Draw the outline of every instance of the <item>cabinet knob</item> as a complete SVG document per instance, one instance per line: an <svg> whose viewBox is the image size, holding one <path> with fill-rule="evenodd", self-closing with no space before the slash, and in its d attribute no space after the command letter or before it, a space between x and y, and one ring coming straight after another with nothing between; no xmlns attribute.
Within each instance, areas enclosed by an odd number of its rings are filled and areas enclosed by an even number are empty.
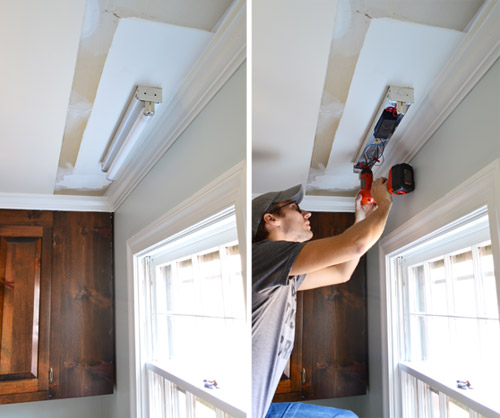
<svg viewBox="0 0 500 418"><path fill-rule="evenodd" d="M50 385L53 381L53 369L51 366L49 369L49 383Z"/></svg>
<svg viewBox="0 0 500 418"><path fill-rule="evenodd" d="M301 384L304 384L306 381L306 372L305 368L303 368L301 374Z"/></svg>

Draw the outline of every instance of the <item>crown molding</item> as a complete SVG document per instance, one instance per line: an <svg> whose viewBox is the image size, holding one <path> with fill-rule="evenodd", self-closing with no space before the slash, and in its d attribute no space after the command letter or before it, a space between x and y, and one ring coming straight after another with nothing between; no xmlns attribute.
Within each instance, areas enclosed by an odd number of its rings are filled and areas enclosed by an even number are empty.
<svg viewBox="0 0 500 418"><path fill-rule="evenodd" d="M94 212L112 212L113 210L108 198L96 196L97 197L89 196L59 195L12 193L0 193L0 209L7 209L42 210L60 210L71 211Z"/></svg>
<svg viewBox="0 0 500 418"><path fill-rule="evenodd" d="M195 66L169 105L167 110L152 128L148 139L134 155L126 165L122 177L111 184L106 193L112 207L115 211L164 154L240 66L246 60L246 0L236 0L218 25L212 40Z"/></svg>
<svg viewBox="0 0 500 418"><path fill-rule="evenodd" d="M392 148L390 153L385 156L385 161L378 168L374 168L374 173L381 175L388 172L390 167L398 163L410 161L427 141L431 137L500 56L500 5L500 0L487 0L478 12L468 27L465 38L448 64L440 74L435 84L419 106L419 110L398 133L398 137L402 139L397 147Z"/></svg>
<svg viewBox="0 0 500 418"><path fill-rule="evenodd" d="M354 212L355 206L355 197L324 196L305 195L300 205L305 210L316 212Z"/></svg>

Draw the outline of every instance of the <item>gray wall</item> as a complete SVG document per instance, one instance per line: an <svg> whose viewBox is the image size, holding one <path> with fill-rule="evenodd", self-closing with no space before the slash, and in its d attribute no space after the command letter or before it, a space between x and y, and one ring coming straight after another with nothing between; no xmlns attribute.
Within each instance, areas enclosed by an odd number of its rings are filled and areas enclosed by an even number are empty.
<svg viewBox="0 0 500 418"><path fill-rule="evenodd" d="M411 162L415 172L416 191L411 194L395 197L385 234L389 233L412 217L500 156L500 61L497 61L422 148ZM327 400L320 403L327 405L354 410L360 417L379 418L383 416L382 411L381 324L378 248L376 245L368 254L367 282L369 347L369 389L367 395L349 398Z"/></svg>
<svg viewBox="0 0 500 418"><path fill-rule="evenodd" d="M130 401L129 384L129 361L128 302L126 260L126 240L202 188L246 157L246 67L244 63L192 123L115 213L115 275L117 382L117 390L111 401L111 410L110 417L128 418Z"/></svg>
<svg viewBox="0 0 500 418"><path fill-rule="evenodd" d="M45 401L18 404L0 405L0 417L4 418L100 418L109 418L109 409L110 403L114 395L106 395L104 396L91 397L83 398Z"/></svg>

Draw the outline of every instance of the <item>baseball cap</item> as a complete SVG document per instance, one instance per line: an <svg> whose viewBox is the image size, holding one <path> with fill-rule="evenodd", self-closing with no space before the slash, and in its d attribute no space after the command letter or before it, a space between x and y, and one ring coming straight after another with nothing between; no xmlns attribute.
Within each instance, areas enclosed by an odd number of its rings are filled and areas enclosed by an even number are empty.
<svg viewBox="0 0 500 418"><path fill-rule="evenodd" d="M258 228L263 216L268 210L272 204L289 200L295 201L296 203L300 203L303 198L303 189L301 184L295 186L283 191L269 192L256 197L252 201L252 240L255 236Z"/></svg>

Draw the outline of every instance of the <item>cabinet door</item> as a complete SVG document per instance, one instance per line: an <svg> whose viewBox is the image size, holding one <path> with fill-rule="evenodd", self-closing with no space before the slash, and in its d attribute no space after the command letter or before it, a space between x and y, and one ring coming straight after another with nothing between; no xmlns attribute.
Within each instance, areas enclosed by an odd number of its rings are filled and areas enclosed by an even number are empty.
<svg viewBox="0 0 500 418"><path fill-rule="evenodd" d="M114 385L114 316L113 293L113 222L112 213L54 212L54 233L52 288L51 343L50 362L53 369L53 379L50 385L50 398L60 398L90 396L113 393Z"/></svg>
<svg viewBox="0 0 500 418"><path fill-rule="evenodd" d="M0 403L7 403L19 401L47 399L48 395L49 328L51 249L51 229L45 226L0 225Z"/></svg>
<svg viewBox="0 0 500 418"><path fill-rule="evenodd" d="M297 323L303 322L297 326L296 339L291 364L293 370L302 369L300 377L295 376L295 385L284 376L274 397L274 402L324 399L365 394L367 382L367 339L366 284L365 257L363 257L349 281L343 284L298 292ZM340 234L354 222L354 213L327 213L313 213L310 221L315 240ZM294 359L301 359L300 366L293 368ZM301 384L297 390L299 380Z"/></svg>

